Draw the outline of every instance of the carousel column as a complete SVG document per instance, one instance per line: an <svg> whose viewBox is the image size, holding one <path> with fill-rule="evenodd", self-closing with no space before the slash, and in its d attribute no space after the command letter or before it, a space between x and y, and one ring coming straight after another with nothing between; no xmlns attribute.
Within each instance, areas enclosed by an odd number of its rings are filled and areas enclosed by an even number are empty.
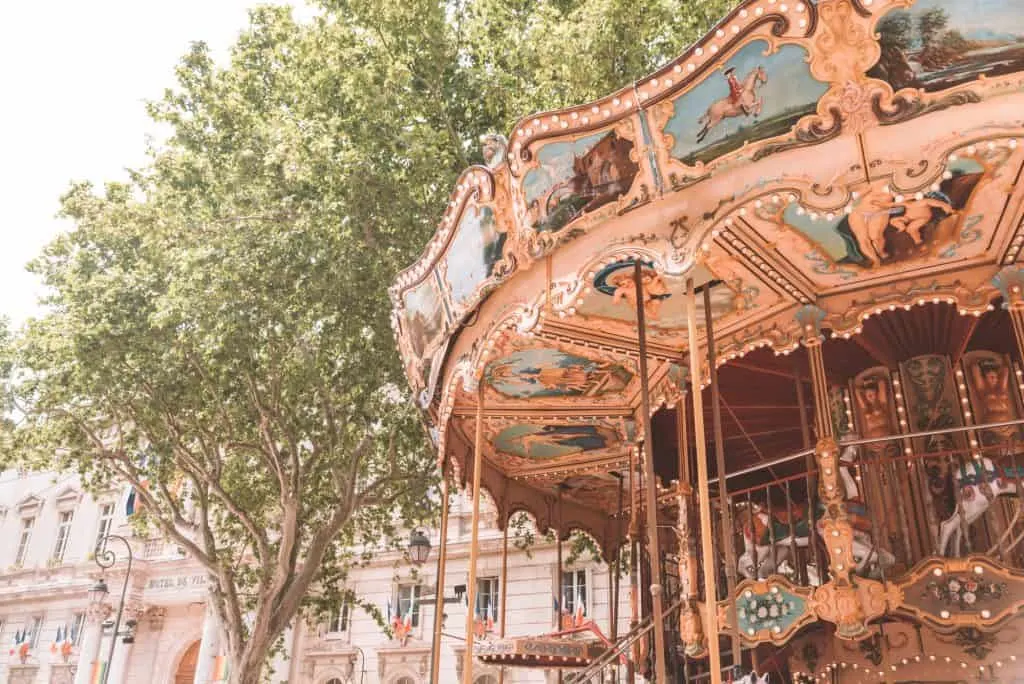
<svg viewBox="0 0 1024 684"><path fill-rule="evenodd" d="M630 448L629 463L628 484L630 491L630 513L629 530L630 552L629 559L630 605L630 633L635 632L639 624L639 588L637 576L639 523L639 498L636 486L636 449ZM639 661L640 645L638 639L633 645L631 656L626 665L628 682L633 682L635 677L635 666Z"/></svg>
<svg viewBox="0 0 1024 684"><path fill-rule="evenodd" d="M442 456L441 475L442 473L441 492L442 509L441 514L439 551L436 576L435 607L431 654L431 684L439 684L439 669L441 657L441 639L443 626L444 608L444 591L446 571L447 538L449 511L449 498L447 464L447 459Z"/></svg>
<svg viewBox="0 0 1024 684"><path fill-rule="evenodd" d="M1024 362L1024 269L1017 266L1007 266L1001 270L992 281L1000 290L1004 300L1004 307L1008 311L1014 333L1018 353Z"/></svg>
<svg viewBox="0 0 1024 684"><path fill-rule="evenodd" d="M713 432L715 443L716 468L718 476L718 490L722 520L722 541L726 566L725 571L728 595L728 602L732 623L738 627L739 623L736 615L736 603L734 592L737 582L737 562L733 537L734 529L732 517L732 506L728 491L728 480L726 476L724 441L721 411L721 401L718 380L710 287L705 287L703 293L707 350L711 389ZM733 631L731 642L731 660L734 666L742 664L741 644L738 628Z"/></svg>
<svg viewBox="0 0 1024 684"><path fill-rule="evenodd" d="M839 448L834 436L822 350L823 336L819 327L826 313L818 307L807 305L799 310L796 317L802 328L801 341L807 351L814 406L815 425L817 436L815 455L819 473L818 496L824 510L820 523L830 567L831 580L818 589L821 599L819 615L837 625L837 636L847 639L861 638L868 632L861 597L853 581L854 558L853 551L853 529L848 518L839 473Z"/></svg>
<svg viewBox="0 0 1024 684"><path fill-rule="evenodd" d="M201 642L197 659L195 672L192 684L208 684L213 673L217 657L220 651L220 643L221 633L219 619L213 606L208 603L206 609L202 629Z"/></svg>
<svg viewBox="0 0 1024 684"><path fill-rule="evenodd" d="M111 611L108 605L99 603L93 603L88 606L76 668L74 684L89 684L93 681L92 672L94 663L98 661L103 629L102 624Z"/></svg>
<svg viewBox="0 0 1024 684"><path fill-rule="evenodd" d="M634 282L636 297L636 310L638 330L639 366L641 385L641 417L644 433L643 445L644 451L644 475L646 483L646 516L649 549L648 554L650 567L652 606L655 652L655 673L657 682L667 682L664 616L661 558L661 550L658 537L658 507L653 455L649 385L647 366L646 331L642 263L638 260L634 260Z"/></svg>
<svg viewBox="0 0 1024 684"><path fill-rule="evenodd" d="M477 592L476 581L479 534L480 508L480 495L482 460L483 422L483 400L484 396L482 379L478 378L477 408L474 441L474 453L471 530L471 536L468 583L467 588L466 640L462 672L463 684L473 684L473 671L474 613Z"/></svg>
<svg viewBox="0 0 1024 684"><path fill-rule="evenodd" d="M499 584L500 610L499 627L499 637L503 639L506 635L506 612L508 561L508 528L511 521L506 509L504 523L502 544L501 567L501 572ZM504 684L505 678L505 667L502 666L499 671L499 684Z"/></svg>
<svg viewBox="0 0 1024 684"><path fill-rule="evenodd" d="M701 557L704 575L705 597L705 606L703 630L707 636L710 676L712 684L720 684L722 680L717 609L717 571L713 546L712 517L708 478L707 451L701 383L703 376L697 336L696 296L693 279L688 278L686 288L687 325L688 333L688 352L690 364L690 378L693 390L694 439L696 454L698 495L701 531Z"/></svg>

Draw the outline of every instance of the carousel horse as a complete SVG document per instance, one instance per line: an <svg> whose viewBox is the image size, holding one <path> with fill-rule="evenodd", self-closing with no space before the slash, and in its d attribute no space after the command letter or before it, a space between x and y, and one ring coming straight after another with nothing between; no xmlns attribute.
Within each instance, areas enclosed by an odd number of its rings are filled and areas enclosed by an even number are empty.
<svg viewBox="0 0 1024 684"><path fill-rule="evenodd" d="M769 675L766 673L762 675L759 675L755 672L751 672L738 679L733 680L733 684L769 684Z"/></svg>
<svg viewBox="0 0 1024 684"><path fill-rule="evenodd" d="M742 510L736 519L745 519L741 527L743 535L744 550L739 559L739 572L747 579L763 579L786 568L794 568L797 559L791 557L793 548L808 547L811 543L808 508L806 503L768 512L768 507L752 502L749 506L742 502L736 506ZM863 574L866 570L873 572L878 568L892 567L896 558L889 552L875 545L870 535L871 526L858 484L850 469L856 461L858 451L855 445L845 447L840 457L839 477L842 483L848 516L853 527L853 551L856 573ZM823 511L818 507L817 533L823 537L821 518Z"/></svg>
<svg viewBox="0 0 1024 684"><path fill-rule="evenodd" d="M750 71L741 82L738 98L727 96L712 103L697 121L703 126L697 136L697 142L701 144L708 133L726 119L745 115L759 116L762 110L764 99L758 96L759 85L767 83L767 75L763 66L757 66Z"/></svg>
<svg viewBox="0 0 1024 684"><path fill-rule="evenodd" d="M1007 468L1003 467L997 468L990 458L984 457L961 465L953 474L955 490L959 493L959 503L952 515L941 523L938 547L939 555L945 556L952 542L954 556L960 556L963 532L981 517L998 497L1017 494L1017 486L1015 480L1024 475L1024 470L1017 467ZM992 553L1005 541L1020 518L1022 512L1018 501L1015 513L1006 530L988 553ZM1013 549L1024 537L1024 533L1013 539L1008 548Z"/></svg>

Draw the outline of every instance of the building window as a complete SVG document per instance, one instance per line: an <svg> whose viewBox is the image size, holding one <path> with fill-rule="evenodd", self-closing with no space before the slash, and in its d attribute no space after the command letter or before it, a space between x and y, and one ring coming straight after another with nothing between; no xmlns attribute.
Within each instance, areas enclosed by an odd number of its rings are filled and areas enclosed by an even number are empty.
<svg viewBox="0 0 1024 684"><path fill-rule="evenodd" d="M408 620L412 627L418 627L420 615L420 586L417 584L406 584L398 586L398 599L397 603L398 611L398 616L403 622Z"/></svg>
<svg viewBox="0 0 1024 684"><path fill-rule="evenodd" d="M337 678L332 678L328 680L325 684L342 684L342 683L341 679Z"/></svg>
<svg viewBox="0 0 1024 684"><path fill-rule="evenodd" d="M585 570L562 571L562 599L563 613L572 616L587 615L587 579Z"/></svg>
<svg viewBox="0 0 1024 684"><path fill-rule="evenodd" d="M27 626L26 639L31 648L35 649L38 645L43 619L41 616L34 616L29 619Z"/></svg>
<svg viewBox="0 0 1024 684"><path fill-rule="evenodd" d="M74 511L61 511L59 517L56 540L51 560L54 563L62 563L69 539L71 526L73 519Z"/></svg>
<svg viewBox="0 0 1024 684"><path fill-rule="evenodd" d="M71 628L70 639L74 646L79 646L81 641L85 619L85 613L74 613Z"/></svg>
<svg viewBox="0 0 1024 684"><path fill-rule="evenodd" d="M483 674L478 676L474 680L474 684L498 684L498 680L493 675L489 674Z"/></svg>
<svg viewBox="0 0 1024 684"><path fill-rule="evenodd" d="M327 627L327 633L330 635L337 635L348 631L349 627L350 613L350 604L346 601L338 608L332 611L330 615Z"/></svg>
<svg viewBox="0 0 1024 684"><path fill-rule="evenodd" d="M412 678L407 676L404 676L397 679L394 684L417 684Z"/></svg>
<svg viewBox="0 0 1024 684"><path fill-rule="evenodd" d="M481 578L477 580L477 584L475 606L475 614L478 619L497 621L498 617L499 601L499 580L495 577L489 578Z"/></svg>
<svg viewBox="0 0 1024 684"><path fill-rule="evenodd" d="M94 553L98 553L102 546L104 540L110 532L115 508L113 503L101 504L97 534L94 549Z"/></svg>
<svg viewBox="0 0 1024 684"><path fill-rule="evenodd" d="M24 563L27 553L33 527L34 527L35 517L22 518L21 531L15 559L15 566L21 567Z"/></svg>

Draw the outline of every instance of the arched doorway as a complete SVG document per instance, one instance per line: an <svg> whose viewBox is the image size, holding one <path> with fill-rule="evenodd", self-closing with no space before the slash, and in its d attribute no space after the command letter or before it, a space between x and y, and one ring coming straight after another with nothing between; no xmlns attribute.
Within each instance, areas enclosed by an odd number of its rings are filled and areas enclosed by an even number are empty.
<svg viewBox="0 0 1024 684"><path fill-rule="evenodd" d="M174 684L192 684L194 680L197 664L199 650L201 641L197 640L186 650L180 661L175 674Z"/></svg>

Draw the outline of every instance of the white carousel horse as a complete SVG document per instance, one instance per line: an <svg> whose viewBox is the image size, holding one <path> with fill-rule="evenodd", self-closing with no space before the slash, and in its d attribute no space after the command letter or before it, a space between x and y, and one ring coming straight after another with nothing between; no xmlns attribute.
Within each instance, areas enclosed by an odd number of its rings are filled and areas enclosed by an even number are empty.
<svg viewBox="0 0 1024 684"><path fill-rule="evenodd" d="M702 142L709 132L725 119L745 115L759 116L762 110L764 101L757 93L760 84L767 83L767 76L763 66L757 66L749 72L742 81L739 99L735 103L729 95L712 103L698 121L703 126L697 137L697 143Z"/></svg>
<svg viewBox="0 0 1024 684"><path fill-rule="evenodd" d="M984 457L963 465L954 472L954 486L959 493L959 503L953 514L941 523L938 547L938 554L945 556L952 541L954 556L960 556L963 531L980 518L998 497L1017 493L1016 479L1018 474L1015 469L997 468L990 458ZM1022 513L1019 504L1016 513L1004 533L988 553L993 553L1012 531ZM1013 548L1024 538L1024 533L1013 540L1008 548Z"/></svg>
<svg viewBox="0 0 1024 684"><path fill-rule="evenodd" d="M764 579L787 568L792 570L797 560L791 557L793 548L807 547L811 542L808 523L807 504L802 504L792 512L795 518L791 528L788 518L789 510L785 519L773 510L770 521L766 507L753 503L748 508L745 502L737 504L748 521L741 526L744 546L744 551L738 560L739 572L747 579ZM873 573L880 567L884 569L892 566L896 559L891 553L877 546L865 531L854 529L853 550L856 574L864 574L866 569ZM856 446L850 445L843 450L840 457L839 476L843 484L845 501L852 503L860 502L862 498L856 479L850 472L850 468L856 461L858 450ZM816 579L820 584L820 574L815 570L813 577L808 567L808 580ZM776 532L773 545L767 531L772 524ZM820 515L816 526L818 535L823 535ZM765 531L755 538L757 527Z"/></svg>
<svg viewBox="0 0 1024 684"><path fill-rule="evenodd" d="M738 679L733 680L733 684L769 684L769 674L758 675L756 672L751 672Z"/></svg>

